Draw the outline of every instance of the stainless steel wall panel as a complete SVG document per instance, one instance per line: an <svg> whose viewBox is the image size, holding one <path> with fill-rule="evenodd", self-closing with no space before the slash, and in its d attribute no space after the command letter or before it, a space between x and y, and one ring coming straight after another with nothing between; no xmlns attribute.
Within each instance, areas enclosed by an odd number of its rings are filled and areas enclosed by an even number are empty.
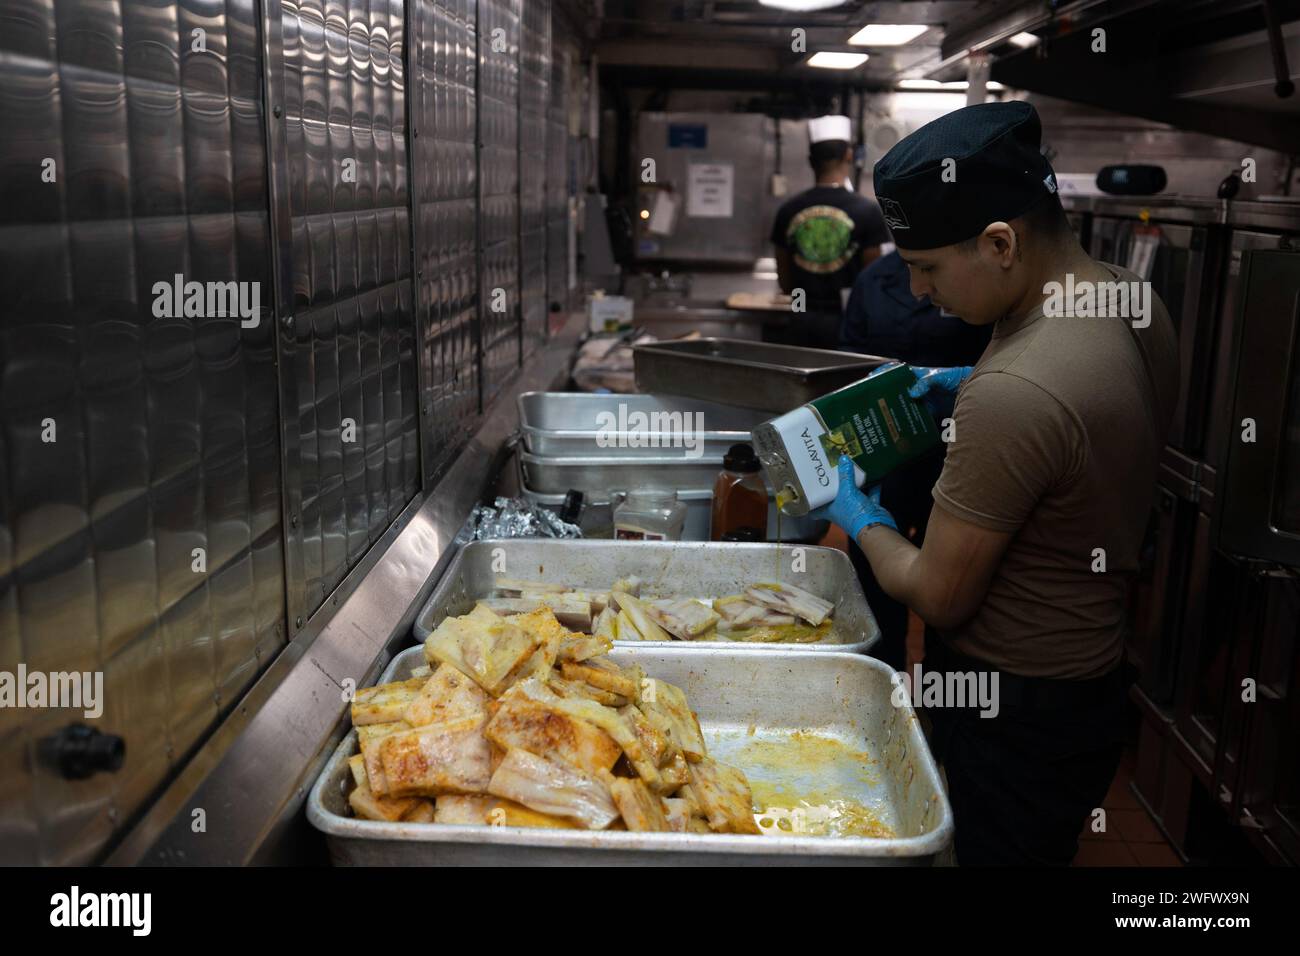
<svg viewBox="0 0 1300 956"><path fill-rule="evenodd" d="M292 246L295 374L298 436L301 451L303 618L314 612L416 493L418 482L414 322L407 173L403 4L398 0L281 0L284 29L285 125Z"/></svg>
<svg viewBox="0 0 1300 956"><path fill-rule="evenodd" d="M558 304L562 310L567 309L568 222L570 197L573 187L569 170L570 139L568 127L568 112L570 72L575 53L568 39L572 29L557 5L551 5L551 72L547 120L545 205L546 251L546 298L548 305Z"/></svg>
<svg viewBox="0 0 1300 956"><path fill-rule="evenodd" d="M546 334L547 303L546 298L546 224L547 134L551 65L550 0L527 0L523 8L520 54L519 135L519 225L520 288L524 355L531 354Z"/></svg>
<svg viewBox="0 0 1300 956"><path fill-rule="evenodd" d="M480 293L482 404L487 405L518 366L521 355L521 316L519 278L518 175L519 47L521 0L480 0L478 7L478 52L480 69L478 92L479 127Z"/></svg>
<svg viewBox="0 0 1300 956"><path fill-rule="evenodd" d="M417 134L413 139L414 238L419 285L420 360L424 419L424 468L427 481L446 470L464 445L479 418L477 218L476 103L478 41L475 0L411 0L411 110Z"/></svg>
<svg viewBox="0 0 1300 956"><path fill-rule="evenodd" d="M37 741L84 716L66 709L7 711L0 727L0 766L4 769L0 861L81 862L98 858L117 830L146 804L283 644L284 589L272 286L258 12L252 0L195 0L149 5L107 0L50 4L0 0L0 298L6 305L0 336L0 406L5 469L0 481L0 668L93 671L105 675L104 714L90 723L127 741L122 770L69 782L34 758ZM156 316L154 286L178 274L186 281L257 283L261 291L255 327L242 329L237 315ZM42 440L47 419L56 427L55 441ZM42 177L46 158L53 160L54 182ZM205 48L194 50L194 30L201 30Z"/></svg>

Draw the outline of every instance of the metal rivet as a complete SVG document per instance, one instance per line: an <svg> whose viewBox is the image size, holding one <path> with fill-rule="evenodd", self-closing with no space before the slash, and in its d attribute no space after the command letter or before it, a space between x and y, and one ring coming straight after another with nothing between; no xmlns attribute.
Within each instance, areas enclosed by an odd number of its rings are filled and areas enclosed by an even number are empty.
<svg viewBox="0 0 1300 956"><path fill-rule="evenodd" d="M275 105L273 108L273 116L279 118L282 114L282 109L280 105Z"/></svg>
<svg viewBox="0 0 1300 956"><path fill-rule="evenodd" d="M298 516L295 514L290 516L290 527L296 529L298 526Z"/></svg>
<svg viewBox="0 0 1300 956"><path fill-rule="evenodd" d="M283 320L283 323L286 329L292 329L294 326L294 315L286 315Z"/></svg>
<svg viewBox="0 0 1300 956"><path fill-rule="evenodd" d="M295 622L295 626L300 629L303 627L303 619L300 615L299 617L297 617Z"/></svg>

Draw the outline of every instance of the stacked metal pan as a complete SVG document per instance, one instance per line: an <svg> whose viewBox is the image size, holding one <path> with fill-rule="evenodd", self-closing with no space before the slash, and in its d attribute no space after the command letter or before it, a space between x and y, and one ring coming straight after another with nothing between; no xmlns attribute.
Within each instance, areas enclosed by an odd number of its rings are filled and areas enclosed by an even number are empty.
<svg viewBox="0 0 1300 956"><path fill-rule="evenodd" d="M537 503L558 509L568 491L581 490L588 508L604 514L630 490L651 489L676 492L688 510L684 540L708 540L713 485L729 446L750 440L750 428L771 416L763 412L687 398L671 398L642 394L601 394L529 391L518 398L521 441L519 450L520 482L524 496ZM825 524L802 519L782 518L782 538L803 541L816 537ZM769 538L775 541L777 524L774 503L769 510Z"/></svg>

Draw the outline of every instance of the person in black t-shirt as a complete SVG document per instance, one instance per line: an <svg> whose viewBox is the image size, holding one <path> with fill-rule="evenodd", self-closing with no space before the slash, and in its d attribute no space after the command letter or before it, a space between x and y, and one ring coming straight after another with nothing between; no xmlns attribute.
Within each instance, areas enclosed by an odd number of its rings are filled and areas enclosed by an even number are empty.
<svg viewBox="0 0 1300 956"><path fill-rule="evenodd" d="M809 120L810 158L817 184L785 202L776 213L771 239L776 249L778 278L782 291L790 295L802 288L806 312L792 315L790 325L771 330L764 338L824 348L838 347L842 290L851 287L859 271L880 255L880 245L890 239L881 211L875 203L852 192L847 183L852 169L851 128L847 116L828 116Z"/></svg>

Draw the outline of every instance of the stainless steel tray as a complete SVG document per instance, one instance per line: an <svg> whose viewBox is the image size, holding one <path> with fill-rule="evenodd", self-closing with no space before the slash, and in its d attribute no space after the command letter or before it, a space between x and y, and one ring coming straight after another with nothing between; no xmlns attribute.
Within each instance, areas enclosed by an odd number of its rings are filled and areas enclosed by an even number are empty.
<svg viewBox="0 0 1300 956"><path fill-rule="evenodd" d="M722 457L733 444L750 440L750 428L764 420L763 412L685 398L665 398L642 394L601 394L558 392L529 392L519 395L517 405L525 449L531 454L548 457L666 457L685 458L688 451L682 444L680 429L686 429L705 455ZM647 424L633 431L621 431L617 425L636 421L642 415ZM607 428L611 414L617 427ZM665 420L664 415L677 415L676 421ZM606 436L610 439L603 446L597 439ZM667 430L653 428L657 425L668 425Z"/></svg>
<svg viewBox="0 0 1300 956"><path fill-rule="evenodd" d="M677 500L686 505L686 524L682 531L682 541L709 541L709 528L713 523L713 488L677 488ZM585 538L614 538L614 502L603 496L585 498L580 523ZM788 543L810 541L820 541L825 534L829 522L816 520L805 514L796 516L781 514L781 540ZM519 493L532 502L558 512L563 504L565 496L558 493L544 493L520 484ZM769 494L767 501L767 541L776 541L776 503Z"/></svg>
<svg viewBox="0 0 1300 956"><path fill-rule="evenodd" d="M888 359L868 355L721 338L701 338L693 340L655 343L634 347L635 380L639 390L658 395L677 395L783 413L861 378Z"/></svg>
<svg viewBox="0 0 1300 956"><path fill-rule="evenodd" d="M533 491L544 493L564 493L573 488L598 497L639 488L669 491L684 489L711 488L722 466L722 454L706 455L693 459L661 455L649 456L546 457L534 455L521 450L518 455L524 484Z"/></svg>
<svg viewBox="0 0 1300 956"><path fill-rule="evenodd" d="M797 584L807 581L807 589L835 603L831 640L812 644L748 643L725 641L615 642L624 647L688 647L731 651L739 648L769 652L822 653L836 651L865 654L880 639L879 629L848 556L838 549L800 545L804 571L792 573L793 547L789 545L709 542L630 542L587 540L511 539L469 542L458 553L415 620L414 634L422 642L445 617L469 613L477 600L490 594L498 577L546 581L594 590L608 589L616 579L633 575L642 579L643 593L655 596L714 597L737 593L755 582L772 580L780 568L780 579Z"/></svg>
<svg viewBox="0 0 1300 956"><path fill-rule="evenodd" d="M351 784L346 760L356 752L355 732L349 732L318 778L308 798L308 820L325 835L334 865L928 865L953 837L953 817L930 752L910 704L895 708L891 702L891 668L877 660L850 654L761 654L643 646L618 648L612 656L619 663L640 665L648 675L680 685L695 708L711 753L742 768L756 785L786 783L792 793L840 793L863 803L898 836L890 838L655 833L534 829L364 821L348 816L346 796ZM872 762L800 762L798 771L773 774L772 765L753 761L754 745L787 739L802 731L831 737L850 751L866 751ZM420 648L411 648L395 657L381 680L403 680L423 659Z"/></svg>

